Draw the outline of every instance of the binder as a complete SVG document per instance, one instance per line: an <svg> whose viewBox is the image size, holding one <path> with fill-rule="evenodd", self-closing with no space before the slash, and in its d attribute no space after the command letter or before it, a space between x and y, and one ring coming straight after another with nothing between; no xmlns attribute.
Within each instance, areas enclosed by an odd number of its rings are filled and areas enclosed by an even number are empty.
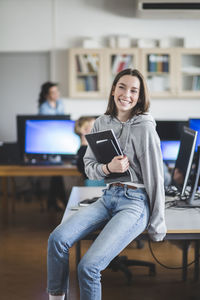
<svg viewBox="0 0 200 300"><path fill-rule="evenodd" d="M121 149L117 139L112 129L109 130L101 131L85 135L87 141L94 155L99 163L107 164L108 163L116 156L123 155L123 153ZM117 177L121 177L119 182L127 181L131 181L131 177L130 172L128 169L126 172L122 173L112 173L108 175L105 179L105 182L109 183L110 182L116 182Z"/></svg>

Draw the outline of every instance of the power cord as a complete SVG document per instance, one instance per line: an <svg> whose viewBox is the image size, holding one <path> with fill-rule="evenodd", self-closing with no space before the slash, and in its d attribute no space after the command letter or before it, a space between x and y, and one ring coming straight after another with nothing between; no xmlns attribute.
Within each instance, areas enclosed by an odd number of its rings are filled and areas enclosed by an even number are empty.
<svg viewBox="0 0 200 300"><path fill-rule="evenodd" d="M183 267L171 267L166 265L162 263L158 260L153 252L151 244L151 242L152 241L148 240L148 243L151 254L157 263L163 267L167 269L171 269L178 270L183 269ZM188 264L187 263L187 267L188 267L195 263L195 260L193 261Z"/></svg>

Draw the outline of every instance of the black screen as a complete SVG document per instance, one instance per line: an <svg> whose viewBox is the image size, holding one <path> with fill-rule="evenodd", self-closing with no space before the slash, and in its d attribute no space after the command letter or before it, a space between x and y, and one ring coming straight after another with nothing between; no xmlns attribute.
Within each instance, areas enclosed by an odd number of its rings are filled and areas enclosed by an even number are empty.
<svg viewBox="0 0 200 300"><path fill-rule="evenodd" d="M196 142L197 132L187 127L184 127L182 132L180 146L178 155L173 172L172 177L172 184L176 186L181 192L181 195L184 195L185 190L186 186L187 186L193 159L195 147Z"/></svg>
<svg viewBox="0 0 200 300"><path fill-rule="evenodd" d="M161 140L180 140L183 129L183 126L188 126L188 121L183 121L173 120L171 121L160 120L156 121L157 126L156 127L157 132Z"/></svg>

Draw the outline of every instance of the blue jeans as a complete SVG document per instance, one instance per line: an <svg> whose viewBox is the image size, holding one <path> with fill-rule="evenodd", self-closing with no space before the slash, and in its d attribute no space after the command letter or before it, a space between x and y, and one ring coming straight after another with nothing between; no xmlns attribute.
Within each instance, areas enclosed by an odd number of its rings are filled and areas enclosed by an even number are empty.
<svg viewBox="0 0 200 300"><path fill-rule="evenodd" d="M117 256L129 243L145 230L147 226L149 218L149 207L148 198L145 189L129 189L126 187L113 186L103 191L103 196L94 203L88 206L83 208L69 218L55 229L50 235L48 243L48 257L47 261L48 269L48 284L47 291L51 294L68 294L69 266L69 249L74 243L83 238L93 231L104 225L105 225L96 239L81 260L78 266L78 274L81 300L101 300L101 271L107 267L113 258Z"/></svg>

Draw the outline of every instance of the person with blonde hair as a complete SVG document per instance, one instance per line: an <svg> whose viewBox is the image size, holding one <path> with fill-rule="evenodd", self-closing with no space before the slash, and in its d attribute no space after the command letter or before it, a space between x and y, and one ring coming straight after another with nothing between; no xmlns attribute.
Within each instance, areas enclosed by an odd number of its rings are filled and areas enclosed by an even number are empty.
<svg viewBox="0 0 200 300"><path fill-rule="evenodd" d="M88 145L85 135L90 133L94 124L96 118L92 116L82 116L76 121L75 126L75 133L80 136L81 141L81 145L77 153L77 167L80 172L81 173L82 173L84 180L84 185L87 186L104 186L105 184L103 180L89 180L85 172L85 168L83 158L84 156Z"/></svg>

